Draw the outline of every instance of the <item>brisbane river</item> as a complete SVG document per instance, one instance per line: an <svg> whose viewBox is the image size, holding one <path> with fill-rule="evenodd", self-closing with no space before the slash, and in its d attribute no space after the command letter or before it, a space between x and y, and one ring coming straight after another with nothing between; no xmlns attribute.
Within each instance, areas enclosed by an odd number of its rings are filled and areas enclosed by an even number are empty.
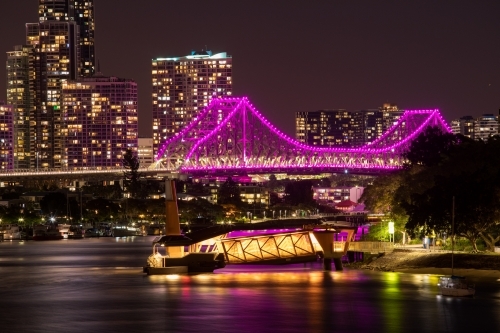
<svg viewBox="0 0 500 333"><path fill-rule="evenodd" d="M126 238L100 238L38 242L0 241L0 332L271 332L500 332L500 282L495 278L476 278L476 297L469 299L449 298L438 296L437 276L429 275L347 269L340 272L324 272L321 263L314 263L273 266L230 265L213 273L194 275L146 276L141 271L151 250L152 237L130 237Z"/></svg>

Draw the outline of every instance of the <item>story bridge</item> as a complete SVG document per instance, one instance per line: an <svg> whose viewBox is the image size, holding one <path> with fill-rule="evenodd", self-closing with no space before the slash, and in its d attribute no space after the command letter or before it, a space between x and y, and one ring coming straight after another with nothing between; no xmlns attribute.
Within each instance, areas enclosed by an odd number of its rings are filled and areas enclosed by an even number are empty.
<svg viewBox="0 0 500 333"><path fill-rule="evenodd" d="M358 148L332 148L309 146L285 135L264 117L250 102L245 96L241 98L214 98L209 105L180 132L165 141L156 158L157 164L168 170L177 170L187 173L211 173L218 172L243 173L314 172L335 172L347 170L357 173L375 173L402 168L404 161L402 155L409 147L412 141L429 126L438 126L444 132L452 131L437 109L429 110L407 110L396 123L378 138L369 144Z"/></svg>

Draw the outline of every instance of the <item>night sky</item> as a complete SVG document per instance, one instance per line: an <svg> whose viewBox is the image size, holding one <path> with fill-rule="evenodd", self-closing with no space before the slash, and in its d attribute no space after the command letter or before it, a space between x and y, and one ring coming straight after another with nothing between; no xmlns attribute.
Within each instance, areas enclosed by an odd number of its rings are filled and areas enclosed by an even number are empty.
<svg viewBox="0 0 500 333"><path fill-rule="evenodd" d="M151 58L188 55L191 50L209 49L216 53L225 51L233 57L233 90L235 96L248 96L255 106L277 126L290 135L294 135L294 112L344 108L349 111L377 108L387 101L405 109L439 108L447 120L466 115L478 116L484 113L498 114L500 103L500 1L435 1L324 1L236 0L229 1L95 0L96 26L96 54L105 75L136 79L139 89L139 124L141 137L151 135ZM24 23L37 21L37 0L0 0L0 51L5 62L6 52L25 42ZM5 64L0 69L0 101L5 99Z"/></svg>

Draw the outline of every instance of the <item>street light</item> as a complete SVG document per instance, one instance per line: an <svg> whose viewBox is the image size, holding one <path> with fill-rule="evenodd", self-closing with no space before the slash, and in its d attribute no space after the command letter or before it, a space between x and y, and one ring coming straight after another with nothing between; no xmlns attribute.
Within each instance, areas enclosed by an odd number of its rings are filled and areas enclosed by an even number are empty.
<svg viewBox="0 0 500 333"><path fill-rule="evenodd" d="M273 215L273 220L275 217L275 210L272 211Z"/></svg>

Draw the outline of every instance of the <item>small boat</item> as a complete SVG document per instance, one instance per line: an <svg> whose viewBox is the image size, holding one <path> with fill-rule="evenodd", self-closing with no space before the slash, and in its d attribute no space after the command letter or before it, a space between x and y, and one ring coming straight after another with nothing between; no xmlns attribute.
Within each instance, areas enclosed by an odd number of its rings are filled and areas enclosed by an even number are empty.
<svg viewBox="0 0 500 333"><path fill-rule="evenodd" d="M64 238L63 236L57 228L50 226L43 225L39 225L34 227L32 239L36 241L47 240L59 240Z"/></svg>
<svg viewBox="0 0 500 333"><path fill-rule="evenodd" d="M454 260L453 262L454 254L454 217L455 197L453 197L452 204L452 237L451 270L451 275L439 277L438 287L439 287L442 296L447 296L460 297L475 296L475 285L467 281L465 277L459 276L453 274L454 268Z"/></svg>
<svg viewBox="0 0 500 333"><path fill-rule="evenodd" d="M90 228L86 230L85 231L84 236L85 238L96 237L101 237L103 236L102 232L99 229L95 228Z"/></svg>
<svg viewBox="0 0 500 333"><path fill-rule="evenodd" d="M475 288L474 284L471 284L467 282L465 277L461 276L452 275L450 276L444 276L440 277L438 285L443 296L465 297L470 296L474 296L475 292Z"/></svg>
<svg viewBox="0 0 500 333"><path fill-rule="evenodd" d="M142 234L140 228L118 225L113 228L112 229L112 236L117 237L137 236L142 236Z"/></svg>
<svg viewBox="0 0 500 333"><path fill-rule="evenodd" d="M16 224L10 224L6 225L0 226L0 234L2 234L3 238L3 240L14 240L21 239L21 228Z"/></svg>

